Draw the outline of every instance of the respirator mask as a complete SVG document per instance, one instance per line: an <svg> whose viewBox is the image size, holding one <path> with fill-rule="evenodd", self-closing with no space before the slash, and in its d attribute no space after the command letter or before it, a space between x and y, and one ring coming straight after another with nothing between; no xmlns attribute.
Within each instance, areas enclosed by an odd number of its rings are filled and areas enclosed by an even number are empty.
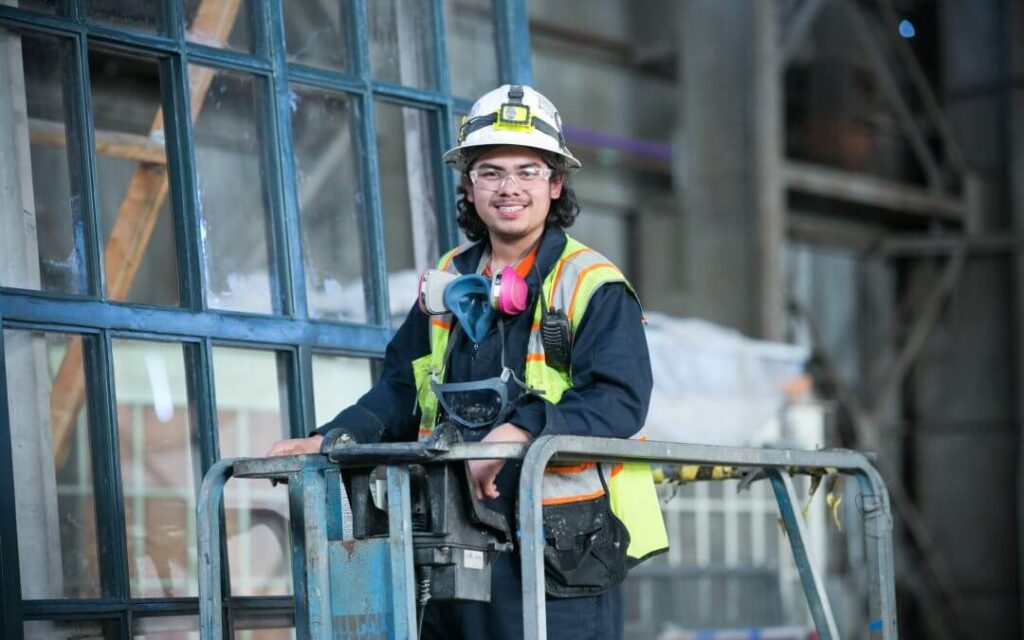
<svg viewBox="0 0 1024 640"><path fill-rule="evenodd" d="M479 274L458 275L435 269L424 271L419 280L418 303L421 311L429 315L438 315L451 312L458 322L458 328L464 331L473 343L480 344L496 320L500 331L502 371L500 375L482 380L457 383L443 383L435 377L429 384L448 418L464 429L463 436L467 441L477 440L491 427L505 421L520 396L529 390L507 365L505 357L504 316L517 316L526 310L529 294L528 287L523 277L512 267L506 266L492 279ZM455 340L449 340L445 361Z"/></svg>
<svg viewBox="0 0 1024 640"><path fill-rule="evenodd" d="M520 314L526 309L529 293L525 279L512 267L507 266L492 279L479 274L458 275L435 269L429 269L422 274L419 281L418 302L420 310L429 315L452 313L468 336L476 344L480 344L498 315L513 316Z"/></svg>

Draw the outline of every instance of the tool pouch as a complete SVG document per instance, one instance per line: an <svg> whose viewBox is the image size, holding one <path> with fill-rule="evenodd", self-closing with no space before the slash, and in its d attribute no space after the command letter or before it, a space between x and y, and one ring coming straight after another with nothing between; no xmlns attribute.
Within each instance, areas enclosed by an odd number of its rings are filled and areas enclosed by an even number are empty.
<svg viewBox="0 0 1024 640"><path fill-rule="evenodd" d="M544 553L546 594L556 597L581 597L598 595L607 591L624 580L627 570L626 551L629 545L629 534L625 526L612 512L607 495L603 495L598 498L560 505L544 506L543 511L545 544Z"/></svg>

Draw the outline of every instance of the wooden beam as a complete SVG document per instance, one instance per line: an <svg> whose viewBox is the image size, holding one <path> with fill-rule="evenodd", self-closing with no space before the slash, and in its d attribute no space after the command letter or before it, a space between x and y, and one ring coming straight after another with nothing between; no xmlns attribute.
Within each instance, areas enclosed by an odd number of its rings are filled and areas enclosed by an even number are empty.
<svg viewBox="0 0 1024 640"><path fill-rule="evenodd" d="M97 130L95 134L97 155L121 158L160 165L166 165L165 143L151 137L120 132ZM34 145L63 148L67 145L67 137L64 125L61 123L33 118L29 119L30 141Z"/></svg>
<svg viewBox="0 0 1024 640"><path fill-rule="evenodd" d="M904 67L922 100L928 116L942 140L947 157L955 170L962 174L967 172L967 164L949 121L921 65L907 40L898 35L898 16L891 0L880 0L879 2L886 24L885 32L890 42L902 59Z"/></svg>
<svg viewBox="0 0 1024 640"><path fill-rule="evenodd" d="M965 223L967 204L964 199L936 194L926 189L872 175L847 171L806 162L788 161L783 164L783 177L787 188L819 196L887 209L895 212L954 222Z"/></svg>
<svg viewBox="0 0 1024 640"><path fill-rule="evenodd" d="M119 301L126 299L150 239L169 187L166 168L140 165L133 173L105 249L105 269L108 298Z"/></svg>
<svg viewBox="0 0 1024 640"><path fill-rule="evenodd" d="M944 256L963 250L970 256L981 254L994 254L1017 253L1024 255L1024 235L999 235L995 234L979 235L938 236L932 235L904 235L887 236L879 243L877 250L881 255L902 257L911 256Z"/></svg>
<svg viewBox="0 0 1024 640"><path fill-rule="evenodd" d="M922 351L928 338L937 322L940 312L946 301L952 294L958 282L966 261L966 248L960 247L953 252L946 264L926 303L918 314L907 340L882 383L874 400L874 405L868 417L872 424L879 424L889 400L902 385L906 376Z"/></svg>
<svg viewBox="0 0 1024 640"><path fill-rule="evenodd" d="M864 254L875 251L886 236L886 231L878 226L864 221L843 219L790 207L787 211L787 235L790 242L817 246L841 248Z"/></svg>
<svg viewBox="0 0 1024 640"><path fill-rule="evenodd" d="M941 191L944 181L943 168L928 144L927 140L904 95L886 56L884 47L876 35L875 30L861 7L851 0L835 0L847 12L847 23L860 41L866 58L874 70L882 90L886 95L903 132L907 137L911 148L925 172L930 190Z"/></svg>
<svg viewBox="0 0 1024 640"><path fill-rule="evenodd" d="M166 167L157 167L141 161L129 181L126 194L110 232L104 256L108 300L124 300L127 296L147 247L169 187ZM73 338L55 377L50 396L55 461L58 469L67 457L77 417L85 401L83 357L81 338ZM236 19L241 0L202 0L190 30L195 39L221 47L227 40ZM194 121L201 111L214 76L214 70L207 67L193 67L189 75L191 115ZM156 113L150 128L150 138L162 134L165 125L161 108Z"/></svg>
<svg viewBox="0 0 1024 640"><path fill-rule="evenodd" d="M827 0L802 0L786 19L779 41L780 50L779 54L780 64L784 67L793 57L795 53L803 42L807 33L810 29Z"/></svg>

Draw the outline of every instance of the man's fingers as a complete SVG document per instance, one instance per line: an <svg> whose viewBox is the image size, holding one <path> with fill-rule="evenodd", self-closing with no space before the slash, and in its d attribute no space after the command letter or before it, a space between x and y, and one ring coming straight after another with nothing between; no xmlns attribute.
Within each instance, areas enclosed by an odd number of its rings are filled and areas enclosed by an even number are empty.
<svg viewBox="0 0 1024 640"><path fill-rule="evenodd" d="M500 494L497 489L494 480L493 482L493 475L489 481L488 479L486 493L487 497L493 499L497 498Z"/></svg>
<svg viewBox="0 0 1024 640"><path fill-rule="evenodd" d="M283 440L274 444L268 452L266 456L281 456L292 455L295 450L295 446L291 440Z"/></svg>
<svg viewBox="0 0 1024 640"><path fill-rule="evenodd" d="M476 497L479 501L485 498L495 499L500 495L496 488L495 479L503 464L503 460L472 460L469 464L470 475Z"/></svg>
<svg viewBox="0 0 1024 640"><path fill-rule="evenodd" d="M482 500L486 498L492 499L496 498L500 495L496 488L496 486L492 479L482 478L479 480L474 480L473 483L474 492L478 500Z"/></svg>
<svg viewBox="0 0 1024 640"><path fill-rule="evenodd" d="M322 440L322 436L316 435L309 438L286 439L275 442L268 451L265 457L296 455L318 453L320 445Z"/></svg>

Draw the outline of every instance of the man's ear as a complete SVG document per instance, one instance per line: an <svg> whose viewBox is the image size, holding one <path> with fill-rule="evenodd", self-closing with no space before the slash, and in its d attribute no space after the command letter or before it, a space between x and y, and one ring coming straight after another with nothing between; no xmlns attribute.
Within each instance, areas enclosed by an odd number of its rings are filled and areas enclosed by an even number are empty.
<svg viewBox="0 0 1024 640"><path fill-rule="evenodd" d="M551 199L555 200L559 198L561 193L564 182L564 177L561 176L556 179L552 179L549 184L549 194Z"/></svg>
<svg viewBox="0 0 1024 640"><path fill-rule="evenodd" d="M461 179L463 188L465 192L465 198L467 202L471 203L475 202L474 198L474 194L473 185L469 178L464 173Z"/></svg>

